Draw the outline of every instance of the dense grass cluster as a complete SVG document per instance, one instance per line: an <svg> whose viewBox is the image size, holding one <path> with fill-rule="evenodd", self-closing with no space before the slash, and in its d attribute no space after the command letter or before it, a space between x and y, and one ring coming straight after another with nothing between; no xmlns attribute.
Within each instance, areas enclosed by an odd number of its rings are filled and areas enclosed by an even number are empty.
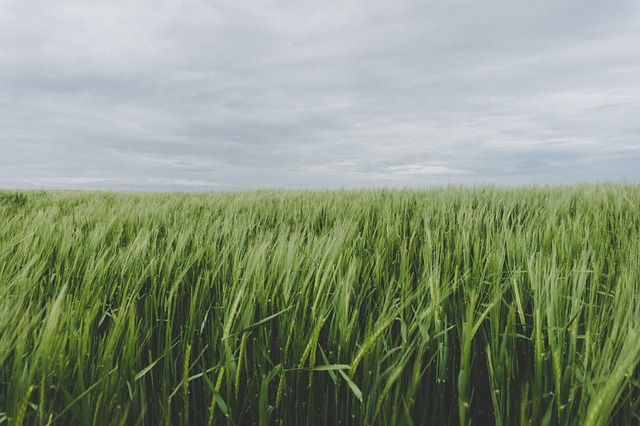
<svg viewBox="0 0 640 426"><path fill-rule="evenodd" d="M493 188L314 192L263 191L242 193L168 194L53 192L0 192L0 424L327 424L372 424L625 425L640 423L640 187L631 185L588 185L562 188L497 189Z"/></svg>

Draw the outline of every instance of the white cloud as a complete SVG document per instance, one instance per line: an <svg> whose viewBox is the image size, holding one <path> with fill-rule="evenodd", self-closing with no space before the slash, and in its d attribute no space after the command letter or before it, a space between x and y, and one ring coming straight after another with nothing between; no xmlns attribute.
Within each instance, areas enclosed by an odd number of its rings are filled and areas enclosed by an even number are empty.
<svg viewBox="0 0 640 426"><path fill-rule="evenodd" d="M77 177L71 176L69 177L41 177L30 180L34 186L41 187L52 187L61 185L64 186L81 186L89 184L104 183L109 183L115 181L111 179L101 178L81 177Z"/></svg>
<svg viewBox="0 0 640 426"><path fill-rule="evenodd" d="M232 188L275 187L342 187L458 183L569 182L597 179L640 181L637 118L640 114L640 57L640 17L636 1L584 2L575 0L543 5L493 0L477 3L399 1L301 3L292 1L240 2L172 2L160 5L147 0L51 3L32 0L5 0L0 5L0 184L165 188L228 185Z"/></svg>
<svg viewBox="0 0 640 426"><path fill-rule="evenodd" d="M407 164L405 165L393 166L388 168L389 172L400 175L425 175L429 176L438 175L456 175L463 174L465 171L452 169L445 166L433 165L411 164Z"/></svg>
<svg viewBox="0 0 640 426"><path fill-rule="evenodd" d="M203 180L179 179L155 178L150 178L152 179L147 179L145 183L151 184L155 186L186 187L192 187L215 188L222 188L230 186L227 184Z"/></svg>

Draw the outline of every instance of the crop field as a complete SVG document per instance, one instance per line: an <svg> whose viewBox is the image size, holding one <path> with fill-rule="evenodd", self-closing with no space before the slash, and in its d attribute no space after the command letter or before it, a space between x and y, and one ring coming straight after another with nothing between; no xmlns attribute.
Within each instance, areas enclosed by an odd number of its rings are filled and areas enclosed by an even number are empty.
<svg viewBox="0 0 640 426"><path fill-rule="evenodd" d="M260 191L233 193L133 193L42 191L0 191L0 425L164 425L228 424L233 425L636 425L640 423L640 186L619 184L506 189L453 187L419 190L298 191Z"/></svg>

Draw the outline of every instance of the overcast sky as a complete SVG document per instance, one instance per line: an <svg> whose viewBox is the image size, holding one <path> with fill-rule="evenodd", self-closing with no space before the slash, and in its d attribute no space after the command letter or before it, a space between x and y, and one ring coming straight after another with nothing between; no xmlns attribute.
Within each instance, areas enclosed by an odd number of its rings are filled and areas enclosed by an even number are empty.
<svg viewBox="0 0 640 426"><path fill-rule="evenodd" d="M523 185L612 181L640 182L640 4L637 0L485 1L305 1L274 1L4 0L0 1L0 188L48 188L190 190L273 188L416 187L453 184Z"/></svg>

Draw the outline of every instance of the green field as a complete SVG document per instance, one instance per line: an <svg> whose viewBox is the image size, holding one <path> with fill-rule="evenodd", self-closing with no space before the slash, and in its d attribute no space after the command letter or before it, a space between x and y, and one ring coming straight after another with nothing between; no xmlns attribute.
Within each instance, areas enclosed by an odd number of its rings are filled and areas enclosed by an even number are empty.
<svg viewBox="0 0 640 426"><path fill-rule="evenodd" d="M0 191L0 425L221 424L343 425L358 424L638 425L640 417L640 186L604 184L511 189L454 187L424 190L378 190L313 192L263 191L232 193L130 193L42 191Z"/></svg>

